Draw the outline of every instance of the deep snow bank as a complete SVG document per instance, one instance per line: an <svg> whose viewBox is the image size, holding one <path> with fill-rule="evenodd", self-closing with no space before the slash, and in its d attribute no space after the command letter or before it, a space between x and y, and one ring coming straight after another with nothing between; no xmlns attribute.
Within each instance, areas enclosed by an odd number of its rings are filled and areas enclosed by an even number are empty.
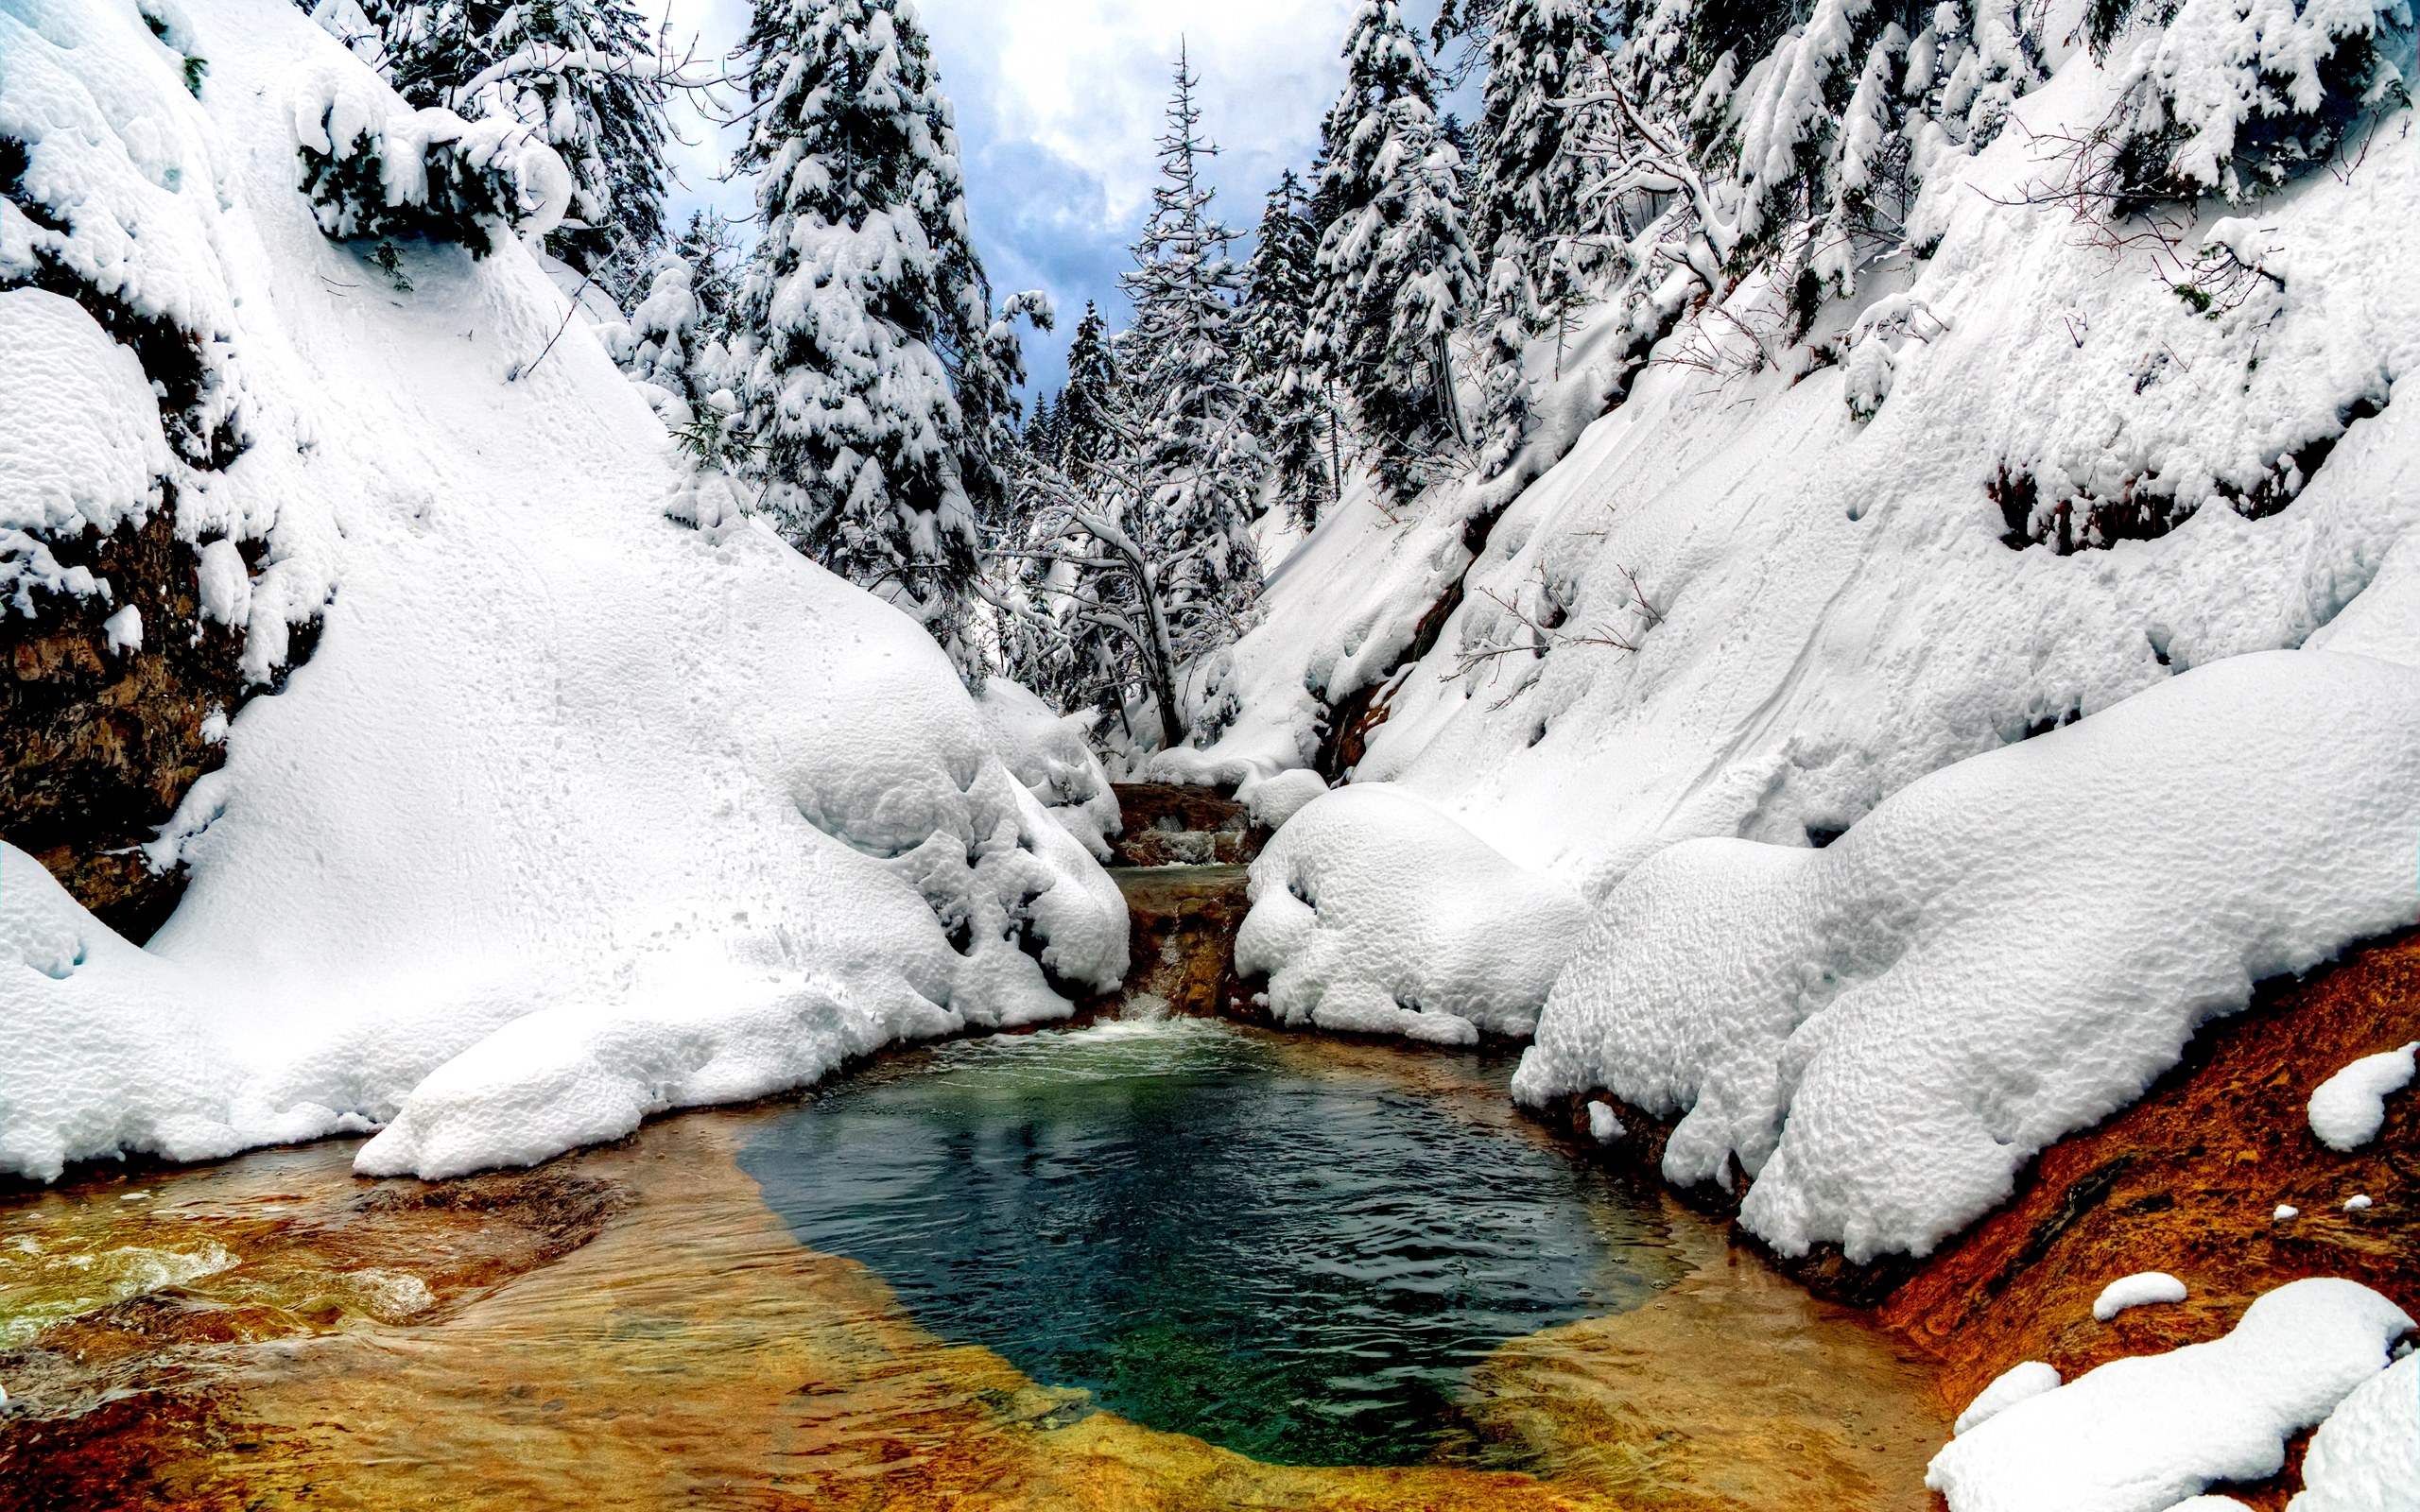
<svg viewBox="0 0 2420 1512"><path fill-rule="evenodd" d="M297 185L288 94L358 63L281 0L218 0L180 20L180 45L212 62L198 106L130 0L9 0L0 10L0 120L46 171L52 132L143 217L128 267L220 322L249 450L196 492L216 514L178 523L191 534L235 516L275 523L248 612L259 628L334 583L320 650L282 695L251 703L227 731L228 765L197 786L155 850L194 868L183 906L146 951L109 935L13 849L0 863L0 1170L54 1176L64 1160L136 1148L185 1160L381 1121L361 1169L436 1176L545 1155L626 1130L648 1110L777 1091L890 1040L1067 1012L1020 935L1065 982L1113 987L1125 969L1124 907L1082 845L1000 761L998 741L924 632L745 523L699 532L664 518L676 475L664 428L590 338L563 328L564 301L517 245L475 264L458 247L404 246L408 292L318 229ZM88 434L0 415L10 448L72 451Z"/></svg>
<svg viewBox="0 0 2420 1512"><path fill-rule="evenodd" d="M2055 734L1964 762L1909 785L1824 851L1736 839L1693 840L1661 851L1610 893L1548 1004L1513 1091L1532 1102L1599 1085L1657 1114L1684 1113L1663 1157L1666 1177L1680 1183L1749 1176L1742 1221L1786 1254L1835 1240L1857 1261L1895 1248L1923 1253L2009 1194L2017 1170L2049 1142L2129 1104L2170 1064L2201 1021L2245 1005L2255 981L2325 961L2342 943L2412 921L2412 836L2420 831L2420 668L2327 651L2237 657L2201 668Z"/></svg>

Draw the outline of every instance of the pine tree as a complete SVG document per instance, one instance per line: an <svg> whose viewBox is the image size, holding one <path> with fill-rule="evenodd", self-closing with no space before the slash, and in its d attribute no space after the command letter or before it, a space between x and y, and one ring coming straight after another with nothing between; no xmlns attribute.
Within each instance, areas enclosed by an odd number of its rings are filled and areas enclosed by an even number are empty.
<svg viewBox="0 0 2420 1512"><path fill-rule="evenodd" d="M1057 421L1059 454L1050 460L1079 485L1092 483L1103 463L1115 460L1123 447L1123 381L1102 320L1090 301L1075 334L1068 359L1069 378L1060 396Z"/></svg>
<svg viewBox="0 0 2420 1512"><path fill-rule="evenodd" d="M731 220L713 211L696 210L683 232L673 242L671 250L692 268L692 287L699 303L700 327L717 338L727 333L739 303L741 253Z"/></svg>
<svg viewBox="0 0 2420 1512"><path fill-rule="evenodd" d="M1216 192L1201 179L1201 161L1218 150L1201 138L1193 90L1198 82L1181 51L1167 115L1168 129L1157 142L1162 181L1154 191L1153 209L1133 249L1137 266L1119 280L1135 306L1133 322L1123 338L1138 424L1136 475L1148 493L1136 536L1185 564L1181 576L1159 584L1178 640L1192 639L1193 621L1231 620L1257 593L1258 567L1251 530L1257 456L1244 420L1251 398L1239 381L1236 299L1244 276L1227 251L1235 234L1211 213Z"/></svg>
<svg viewBox="0 0 2420 1512"><path fill-rule="evenodd" d="M1272 473L1275 500L1304 530L1314 526L1322 503L1333 497L1321 434L1322 411L1317 376L1305 370L1303 349L1316 285L1317 241L1299 178L1288 168L1269 195L1247 272L1247 295L1241 310L1241 371L1252 399L1251 423Z"/></svg>
<svg viewBox="0 0 2420 1512"><path fill-rule="evenodd" d="M1487 260L1486 295L1493 318L1483 388L1487 403L1481 449L1483 470L1493 472L1517 449L1528 418L1520 354L1528 341L1556 330L1586 294L1585 280L1605 259L1600 245L1585 238L1598 228L1586 193L1592 175L1576 148L1574 111L1552 103L1578 93L1599 74L1610 59L1611 43L1597 12L1597 0L1505 0L1493 17L1480 136L1478 238Z"/></svg>
<svg viewBox="0 0 2420 1512"><path fill-rule="evenodd" d="M1023 378L1018 338L1005 318L994 322L981 266L971 242L952 117L913 12L896 0L759 0L744 47L753 123L736 165L759 170L760 259L746 284L738 324L753 361L740 394L752 470L764 477L768 507L788 540L839 574L886 595L933 629L972 678L980 662L965 634L984 515L1007 495L1000 461L1016 419L1008 389ZM1008 312L1046 313L1038 297L1018 296Z"/></svg>
<svg viewBox="0 0 2420 1512"><path fill-rule="evenodd" d="M553 146L573 173L575 225L568 222L548 238L549 249L585 273L620 252L642 266L663 240L666 75L668 71L636 9L620 0L392 0L384 5L384 72L398 91L414 106L450 108L469 119L511 118L529 126Z"/></svg>
<svg viewBox="0 0 2420 1512"><path fill-rule="evenodd" d="M1331 154L1320 185L1335 207L1318 251L1319 299L1306 349L1351 396L1376 452L1381 485L1402 498L1426 480L1425 463L1442 442L1459 439L1462 428L1451 376L1447 342L1480 292L1480 278L1461 218L1460 155L1443 137L1435 111L1437 77L1395 0L1362 0L1344 46L1349 80L1322 128Z"/></svg>

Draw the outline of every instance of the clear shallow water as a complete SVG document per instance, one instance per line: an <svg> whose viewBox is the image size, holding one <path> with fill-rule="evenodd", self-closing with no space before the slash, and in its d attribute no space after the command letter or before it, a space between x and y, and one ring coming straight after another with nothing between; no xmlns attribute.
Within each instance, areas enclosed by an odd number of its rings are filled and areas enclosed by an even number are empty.
<svg viewBox="0 0 2420 1512"><path fill-rule="evenodd" d="M1325 1057L1318 1046L1193 1019L960 1042L829 1091L765 1127L738 1160L805 1246L872 1265L923 1327L946 1339L984 1344L1044 1384L1082 1387L1121 1416L1281 1464L1402 1465L1431 1458L1454 1424L1454 1403L1469 1369L1507 1338L1639 1305L1682 1270L1656 1224L1603 1177L1524 1134L1503 1115L1510 1057L1392 1057L1438 1070L1424 1084L1384 1065Z"/></svg>

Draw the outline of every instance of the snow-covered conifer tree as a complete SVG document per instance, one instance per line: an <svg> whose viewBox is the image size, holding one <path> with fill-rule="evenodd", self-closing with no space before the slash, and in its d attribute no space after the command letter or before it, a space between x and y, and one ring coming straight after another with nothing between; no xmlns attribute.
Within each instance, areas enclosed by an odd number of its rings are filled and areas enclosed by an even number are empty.
<svg viewBox="0 0 2420 1512"><path fill-rule="evenodd" d="M670 68L636 9L620 0L385 0L383 72L416 108L444 107L473 120L505 118L527 125L562 158L576 180L573 216L548 237L548 248L585 273L619 252L643 261L663 240L665 100Z"/></svg>
<svg viewBox="0 0 2420 1512"><path fill-rule="evenodd" d="M1134 320L1122 339L1137 423L1135 473L1148 495L1140 506L1155 518L1139 533L1184 556L1184 572L1160 585L1181 638L1194 619L1232 619L1257 594L1258 568L1250 526L1259 459L1245 420L1251 398L1240 381L1236 301L1244 274L1227 252L1234 233L1211 213L1215 192L1201 177L1201 161L1218 150L1201 137L1194 77L1181 51L1159 151L1162 180L1134 253L1137 265L1119 281L1133 301Z"/></svg>
<svg viewBox="0 0 2420 1512"><path fill-rule="evenodd" d="M1423 462L1441 443L1460 439L1463 429L1450 369L1448 339L1480 294L1481 280L1462 220L1460 156L1442 133L1435 109L1437 77L1395 0L1360 0L1344 49L1348 82L1322 127L1332 153L1320 186L1336 217L1322 234L1318 255L1319 299L1305 349L1351 396L1375 452L1381 483L1400 498L1425 482Z"/></svg>
<svg viewBox="0 0 2420 1512"><path fill-rule="evenodd" d="M753 359L740 391L751 469L764 479L767 507L788 540L837 572L889 597L925 623L972 674L977 660L963 633L977 566L982 511L1003 493L998 450L1007 388L1019 380L1016 334L992 317L988 286L970 237L951 112L912 10L894 0L759 0L744 47L753 113L737 165L757 170L763 235L737 324ZM1021 296L1012 305L1036 315L1045 307Z"/></svg>
<svg viewBox="0 0 2420 1512"><path fill-rule="evenodd" d="M1253 400L1252 423L1272 475L1274 499L1305 530L1315 524L1322 503L1333 497L1322 438L1322 405L1317 374L1305 370L1302 349L1315 295L1317 243L1301 182L1289 168L1269 194L1247 274L1247 293L1241 310L1242 373Z"/></svg>
<svg viewBox="0 0 2420 1512"><path fill-rule="evenodd" d="M1487 267L1486 294L1493 317L1486 376L1481 465L1492 472L1517 447L1526 423L1527 395L1519 362L1526 342L1558 327L1584 295L1583 280L1605 258L1600 244L1582 239L1598 228L1586 192L1593 176L1570 139L1575 112L1554 104L1600 76L1612 51L1595 0L1504 0L1494 17L1480 125L1479 184L1474 219Z"/></svg>
<svg viewBox="0 0 2420 1512"><path fill-rule="evenodd" d="M1090 301L1075 334L1068 359L1068 382L1060 396L1057 421L1058 455L1049 459L1079 484L1091 482L1100 464L1117 457L1123 446L1123 380L1103 321Z"/></svg>

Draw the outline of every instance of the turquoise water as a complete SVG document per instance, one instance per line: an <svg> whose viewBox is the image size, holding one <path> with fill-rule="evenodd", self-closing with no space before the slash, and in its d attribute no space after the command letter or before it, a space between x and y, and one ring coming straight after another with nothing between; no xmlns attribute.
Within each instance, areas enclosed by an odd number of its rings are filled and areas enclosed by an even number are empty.
<svg viewBox="0 0 2420 1512"><path fill-rule="evenodd" d="M767 1128L739 1160L804 1245L872 1265L927 1331L993 1349L1040 1383L1090 1389L1098 1403L1132 1419L1278 1463L1390 1465L1428 1459L1452 1429L1456 1397L1470 1368L1504 1339L1640 1304L1681 1271L1654 1221L1599 1172L1571 1161L1503 1117L1510 1056L1322 1055L1318 1043L1180 1019L959 1042L827 1091Z"/></svg>

